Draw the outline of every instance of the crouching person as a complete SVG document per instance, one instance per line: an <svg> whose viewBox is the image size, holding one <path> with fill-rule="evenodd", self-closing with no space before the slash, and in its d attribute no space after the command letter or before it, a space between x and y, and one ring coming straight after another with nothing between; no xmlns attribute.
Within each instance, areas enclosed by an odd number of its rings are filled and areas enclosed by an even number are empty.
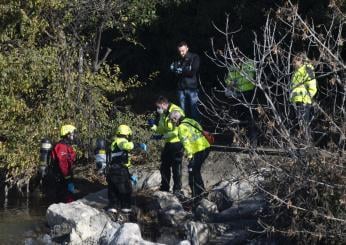
<svg viewBox="0 0 346 245"><path fill-rule="evenodd" d="M175 125L178 129L178 136L183 146L188 158L189 162L188 166L189 180L189 185L191 189L192 193L193 203L195 207L202 198L205 191L204 183L201 174L201 169L202 165L208 156L209 152L210 145L209 143L202 133L203 130L199 123L194 120L189 118L185 118L179 111L172 111L170 114L170 118Z"/></svg>
<svg viewBox="0 0 346 245"><path fill-rule="evenodd" d="M136 147L138 147L145 151L147 148L145 144L135 144L131 141L132 135L132 131L129 126L125 125L120 125L116 131L116 136L111 146L110 162L107 167L106 174L106 178L108 185L108 195L109 203L108 208L107 206L108 211L116 213L119 206L122 212L127 213L131 212L131 204L132 186L131 181L136 181L137 177L130 174L129 169L131 166L130 152Z"/></svg>

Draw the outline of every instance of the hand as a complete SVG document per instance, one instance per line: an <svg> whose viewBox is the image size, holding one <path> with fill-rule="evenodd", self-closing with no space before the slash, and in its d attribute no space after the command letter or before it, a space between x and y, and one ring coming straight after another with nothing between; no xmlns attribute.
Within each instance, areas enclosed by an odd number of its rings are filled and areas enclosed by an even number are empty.
<svg viewBox="0 0 346 245"><path fill-rule="evenodd" d="M149 127L151 127L155 125L155 120L153 119L148 119L147 123Z"/></svg>
<svg viewBox="0 0 346 245"><path fill-rule="evenodd" d="M157 134L153 135L152 134L151 139L156 140L161 140L163 137L163 135L155 135Z"/></svg>
<svg viewBox="0 0 346 245"><path fill-rule="evenodd" d="M139 148L146 152L147 152L147 145L144 143L139 143Z"/></svg>
<svg viewBox="0 0 346 245"><path fill-rule="evenodd" d="M176 68L175 73L180 74L182 74L183 69L181 67L177 67L179 68Z"/></svg>
<svg viewBox="0 0 346 245"><path fill-rule="evenodd" d="M131 175L130 179L132 184L135 185L136 185L138 181L138 177L135 175Z"/></svg>
<svg viewBox="0 0 346 245"><path fill-rule="evenodd" d="M73 195L75 192L75 187L73 183L74 182L70 182L67 184L67 188L68 192L72 193Z"/></svg>

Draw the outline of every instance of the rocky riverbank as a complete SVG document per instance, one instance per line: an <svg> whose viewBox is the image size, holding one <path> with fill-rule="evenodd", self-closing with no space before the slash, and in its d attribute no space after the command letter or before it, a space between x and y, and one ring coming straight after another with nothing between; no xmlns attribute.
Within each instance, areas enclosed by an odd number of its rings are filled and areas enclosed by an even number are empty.
<svg viewBox="0 0 346 245"><path fill-rule="evenodd" d="M133 196L133 212L131 216L122 215L115 217L105 212L103 208L108 204L106 189L90 194L83 198L69 204L60 203L49 206L46 216L50 231L45 237L47 243L82 244L213 244L254 243L255 236L249 231L259 229L256 217L265 211L266 205L265 198L257 192L256 185L264 179L266 171L264 170L245 179L235 169L233 164L234 156L227 157L220 153L212 153L202 170L208 192L206 196L193 211L188 199L180 200L170 193L158 191L160 180L159 170L139 171L139 181L136 187L136 191ZM184 191L186 197L190 195L187 183L187 173L183 175ZM238 158L247 158L238 154Z"/></svg>

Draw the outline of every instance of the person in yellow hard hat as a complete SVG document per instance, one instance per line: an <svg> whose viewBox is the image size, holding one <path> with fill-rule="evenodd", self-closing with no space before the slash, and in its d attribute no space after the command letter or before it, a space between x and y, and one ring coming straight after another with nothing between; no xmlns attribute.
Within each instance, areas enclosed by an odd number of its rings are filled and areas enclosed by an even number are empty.
<svg viewBox="0 0 346 245"><path fill-rule="evenodd" d="M161 186L159 190L169 192L170 188L171 173L172 171L174 185L173 186L173 193L178 197L182 197L183 194L181 190L182 186L181 178L182 176L181 168L183 156L183 147L178 137L178 131L169 118L169 113L175 110L180 111L182 115L185 115L183 110L178 106L174 104L169 102L167 98L163 96L159 96L156 102L157 112L159 116L158 122L152 119L148 119L148 124L155 133L152 137L152 139L164 139L165 143L164 148L161 155L161 164L160 168L161 178Z"/></svg>
<svg viewBox="0 0 346 245"><path fill-rule="evenodd" d="M257 103L256 92L256 87L254 83L255 77L256 72L254 62L250 60L245 60L240 59L236 60L236 67L232 67L229 72L225 80L226 89L225 90L225 96L238 100L235 103L239 105L235 107L240 121L245 122L247 126L247 137L249 138L251 146L256 146L257 142L258 130L256 125L256 121L258 117L256 110L252 107Z"/></svg>
<svg viewBox="0 0 346 245"><path fill-rule="evenodd" d="M298 121L298 125L303 129L307 141L310 142L310 128L312 109L312 105L313 99L317 92L317 82L315 78L314 68L313 66L304 53L298 53L293 59L292 63L294 70L291 80L290 100L293 104L296 114L296 118Z"/></svg>
<svg viewBox="0 0 346 245"><path fill-rule="evenodd" d="M132 131L130 127L123 124L119 125L116 131L116 136L114 140L111 145L110 161L107 167L106 173L106 178L108 185L108 198L109 200L108 211L116 213L118 205L120 204L121 211L125 213L131 212L131 202L132 186L131 181L136 183L137 177L130 174L129 170L132 166L131 163L130 152L136 147L140 148L145 151L147 150L147 146L143 143L139 144L134 144L132 141Z"/></svg>
<svg viewBox="0 0 346 245"><path fill-rule="evenodd" d="M210 145L208 141L202 133L203 129L198 122L194 120L189 118L185 118L180 111L175 110L170 113L170 118L175 125L177 126L178 130L178 138L182 143L186 153L189 160L188 168L189 178L189 185L191 189L194 200L194 204L197 204L205 191L204 183L201 174L201 169L202 165L208 156L209 154Z"/></svg>
<svg viewBox="0 0 346 245"><path fill-rule="evenodd" d="M72 144L75 139L76 127L72 125L68 124L61 127L60 133L61 139L54 147L51 153L51 156L54 174L56 178L57 190L57 196L58 200L62 199L66 202L70 202L74 200L74 196L75 188L73 181L73 166L76 160L76 153L72 146Z"/></svg>

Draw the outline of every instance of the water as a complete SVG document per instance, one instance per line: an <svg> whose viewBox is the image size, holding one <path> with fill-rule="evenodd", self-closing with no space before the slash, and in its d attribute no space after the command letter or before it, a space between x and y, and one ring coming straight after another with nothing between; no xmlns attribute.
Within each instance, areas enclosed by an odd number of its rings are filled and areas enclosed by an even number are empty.
<svg viewBox="0 0 346 245"><path fill-rule="evenodd" d="M46 200L37 195L29 198L14 196L7 199L1 196L0 203L0 244L24 244L25 239L32 239L35 241L45 233L49 232L45 217L46 211L50 203Z"/></svg>

